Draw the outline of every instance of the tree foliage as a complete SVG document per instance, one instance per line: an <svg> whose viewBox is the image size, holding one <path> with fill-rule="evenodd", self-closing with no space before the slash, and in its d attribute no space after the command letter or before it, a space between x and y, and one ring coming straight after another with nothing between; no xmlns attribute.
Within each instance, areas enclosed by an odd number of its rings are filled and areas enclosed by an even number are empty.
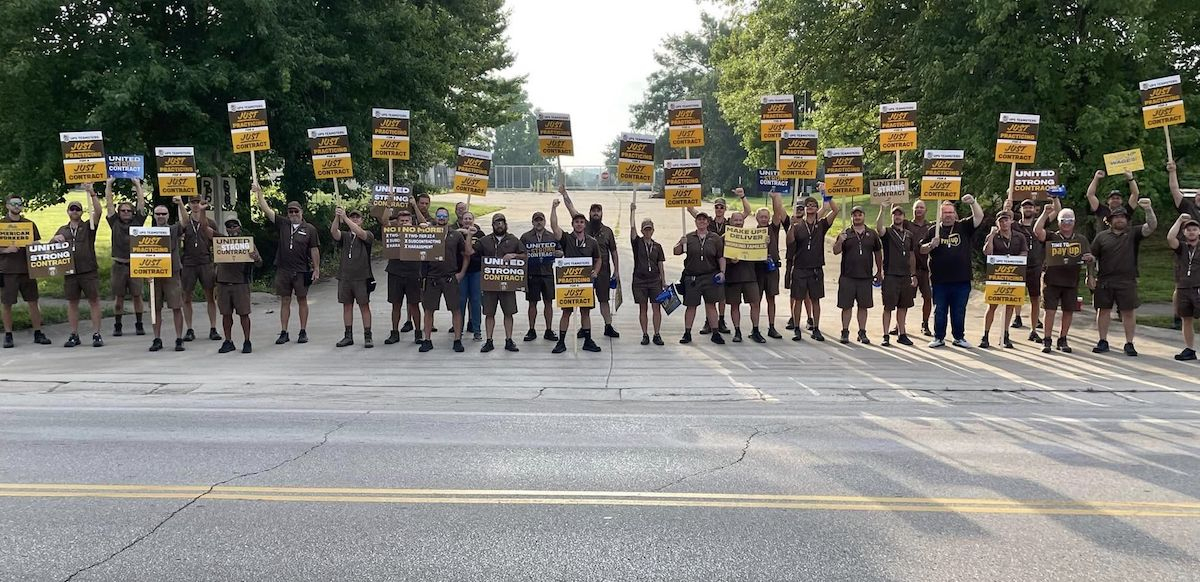
<svg viewBox="0 0 1200 582"><path fill-rule="evenodd" d="M511 114L517 118L513 121L494 129L492 139L493 163L497 165L549 165L548 161L540 155L536 122L538 113L529 102L523 91Z"/></svg>
<svg viewBox="0 0 1200 582"><path fill-rule="evenodd" d="M450 158L455 146L475 138L481 129L509 122L521 80L497 75L513 61L503 38L506 22L501 0L357 0L353 2L264 0L153 1L87 0L53 3L36 0L10 0L0 4L0 103L0 135L0 190L56 201L64 191L58 131L103 129L109 153L145 153L150 171L154 146L195 145L201 173L248 177L248 155L232 155L226 106L232 100L265 99L268 104L273 152L260 158L262 167L282 170L281 185L289 199L301 199L315 187L305 133L310 128L344 124L349 128L358 177L383 177L385 164L370 159L369 114L372 106L411 109L413 159L398 168L417 170Z"/></svg>

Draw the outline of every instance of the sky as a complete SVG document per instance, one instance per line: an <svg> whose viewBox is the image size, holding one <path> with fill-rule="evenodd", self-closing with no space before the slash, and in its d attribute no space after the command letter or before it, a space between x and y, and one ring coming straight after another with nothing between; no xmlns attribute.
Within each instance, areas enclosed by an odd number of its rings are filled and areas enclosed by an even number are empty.
<svg viewBox="0 0 1200 582"><path fill-rule="evenodd" d="M527 76L525 89L533 106L547 112L570 114L576 156L563 158L563 165L598 165L604 163L603 150L619 133L630 130L630 107L641 100L646 88L646 77L658 68L653 54L667 36L699 29L701 8L695 0L505 0L510 14L508 32L510 50L515 54L515 62L507 73Z"/></svg>

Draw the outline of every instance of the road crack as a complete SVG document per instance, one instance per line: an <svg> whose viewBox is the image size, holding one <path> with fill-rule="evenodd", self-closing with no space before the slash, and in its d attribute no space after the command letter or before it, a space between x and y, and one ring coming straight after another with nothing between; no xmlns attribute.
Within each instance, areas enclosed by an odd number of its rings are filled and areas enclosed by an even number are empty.
<svg viewBox="0 0 1200 582"><path fill-rule="evenodd" d="M369 410L337 424L323 434L321 440L298 454L266 468L239 474L224 480L212 484L203 492L173 511L146 532L103 559L77 570L62 580L62 582L69 582L90 570L103 565L136 546L153 535L170 521L219 487L241 479L260 475L273 471L293 462L298 461L327 443L331 435L371 412Z"/></svg>
<svg viewBox="0 0 1200 582"><path fill-rule="evenodd" d="M780 434L792 431L795 427L788 427L782 430L772 431L767 431L759 427L753 427L753 431L746 439L737 458L731 462L718 466L705 469L688 474L655 489L656 492L665 490L692 478L724 470L734 466L742 462L748 455L752 442L761 435L771 435Z"/></svg>

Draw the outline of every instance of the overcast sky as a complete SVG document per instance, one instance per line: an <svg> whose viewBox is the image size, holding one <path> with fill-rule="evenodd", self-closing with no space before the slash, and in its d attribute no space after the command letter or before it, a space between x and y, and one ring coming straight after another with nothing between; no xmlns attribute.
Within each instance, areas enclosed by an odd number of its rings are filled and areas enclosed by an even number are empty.
<svg viewBox="0 0 1200 582"><path fill-rule="evenodd" d="M508 31L509 45L516 57L511 73L528 75L525 87L533 106L545 111L571 114L576 156L563 158L564 165L590 165L603 163L603 150L619 132L630 130L630 106L640 100L646 88L646 77L657 68L652 55L666 36L700 28L700 9L695 0L614 0L581 2L556 0L505 0L510 14Z"/></svg>

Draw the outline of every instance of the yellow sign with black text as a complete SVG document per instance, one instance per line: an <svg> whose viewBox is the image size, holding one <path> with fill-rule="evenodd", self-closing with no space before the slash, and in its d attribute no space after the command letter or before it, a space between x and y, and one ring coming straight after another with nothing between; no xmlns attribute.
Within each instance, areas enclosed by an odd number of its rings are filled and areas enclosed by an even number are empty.
<svg viewBox="0 0 1200 582"><path fill-rule="evenodd" d="M108 178L107 165L102 132L96 131L89 132L61 132L60 137L66 184L79 184L103 181Z"/></svg>
<svg viewBox="0 0 1200 582"><path fill-rule="evenodd" d="M538 137L539 152L544 157L574 156L571 121L569 114L553 113L538 113L536 120L536 126Z"/></svg>
<svg viewBox="0 0 1200 582"><path fill-rule="evenodd" d="M173 273L170 227L130 227L130 276L138 278L170 278Z"/></svg>
<svg viewBox="0 0 1200 582"><path fill-rule="evenodd" d="M923 169L920 192L920 199L934 201L955 201L961 199L961 182L965 156L964 150L925 150L923 161Z"/></svg>
<svg viewBox="0 0 1200 582"><path fill-rule="evenodd" d="M462 193L482 196L486 196L492 161L492 152L460 147L458 151L455 174L453 180L453 190Z"/></svg>
<svg viewBox="0 0 1200 582"><path fill-rule="evenodd" d="M579 258L557 258L554 263L555 283L555 299L559 308L592 308L595 304L595 293L592 277L593 261L588 256Z"/></svg>
<svg viewBox="0 0 1200 582"><path fill-rule="evenodd" d="M824 153L824 166L825 178L824 182L827 194L834 197L850 197L862 195L864 190L863 148L859 147L853 148L836 148L826 149Z"/></svg>
<svg viewBox="0 0 1200 582"><path fill-rule="evenodd" d="M818 130L789 130L781 132L780 151L777 168L780 178L787 179L817 179L817 152Z"/></svg>
<svg viewBox="0 0 1200 582"><path fill-rule="evenodd" d="M1139 86L1142 107L1144 127L1148 129L1180 124L1186 121L1182 91L1181 77L1177 75L1141 82Z"/></svg>
<svg viewBox="0 0 1200 582"><path fill-rule="evenodd" d="M783 131L789 131L795 129L795 104L794 95L771 95L760 98L760 139L765 142L776 141L780 140Z"/></svg>
<svg viewBox="0 0 1200 582"><path fill-rule="evenodd" d="M664 200L666 208L700 207L702 199L701 159L689 159L687 160L664 160Z"/></svg>
<svg viewBox="0 0 1200 582"><path fill-rule="evenodd" d="M1039 131L1040 115L1002 113L1000 115L997 141L994 160L998 162L1013 163L1033 163L1036 156L1037 137Z"/></svg>
<svg viewBox="0 0 1200 582"><path fill-rule="evenodd" d="M880 152L908 151L917 149L917 102L905 102L880 105Z"/></svg>
<svg viewBox="0 0 1200 582"><path fill-rule="evenodd" d="M618 180L638 184L652 184L654 177L654 158L655 140L653 136L640 134L624 133L620 136L618 152Z"/></svg>
<svg viewBox="0 0 1200 582"><path fill-rule="evenodd" d="M244 153L254 151L265 151L270 149L270 142L266 104L264 100L249 101L228 103L228 109L233 149L234 153Z"/></svg>
<svg viewBox="0 0 1200 582"><path fill-rule="evenodd" d="M409 160L411 155L410 146L410 114L408 110L372 108L372 157L378 159Z"/></svg>
<svg viewBox="0 0 1200 582"><path fill-rule="evenodd" d="M767 247L769 239L769 228L742 228L727 226L723 236L724 246L724 257L728 259L736 259L740 261L767 261Z"/></svg>
<svg viewBox="0 0 1200 582"><path fill-rule="evenodd" d="M348 178L353 176L353 167L347 128L343 126L316 128L308 130L308 143L312 157L314 173L317 179L325 179Z"/></svg>
<svg viewBox="0 0 1200 582"><path fill-rule="evenodd" d="M156 147L155 152L158 169L157 180L159 188L159 194L164 197L190 197L198 194L198 183L194 147Z"/></svg>
<svg viewBox="0 0 1200 582"><path fill-rule="evenodd" d="M670 147L679 149L704 146L705 140L702 121L702 102L698 100L668 102L668 135Z"/></svg>

